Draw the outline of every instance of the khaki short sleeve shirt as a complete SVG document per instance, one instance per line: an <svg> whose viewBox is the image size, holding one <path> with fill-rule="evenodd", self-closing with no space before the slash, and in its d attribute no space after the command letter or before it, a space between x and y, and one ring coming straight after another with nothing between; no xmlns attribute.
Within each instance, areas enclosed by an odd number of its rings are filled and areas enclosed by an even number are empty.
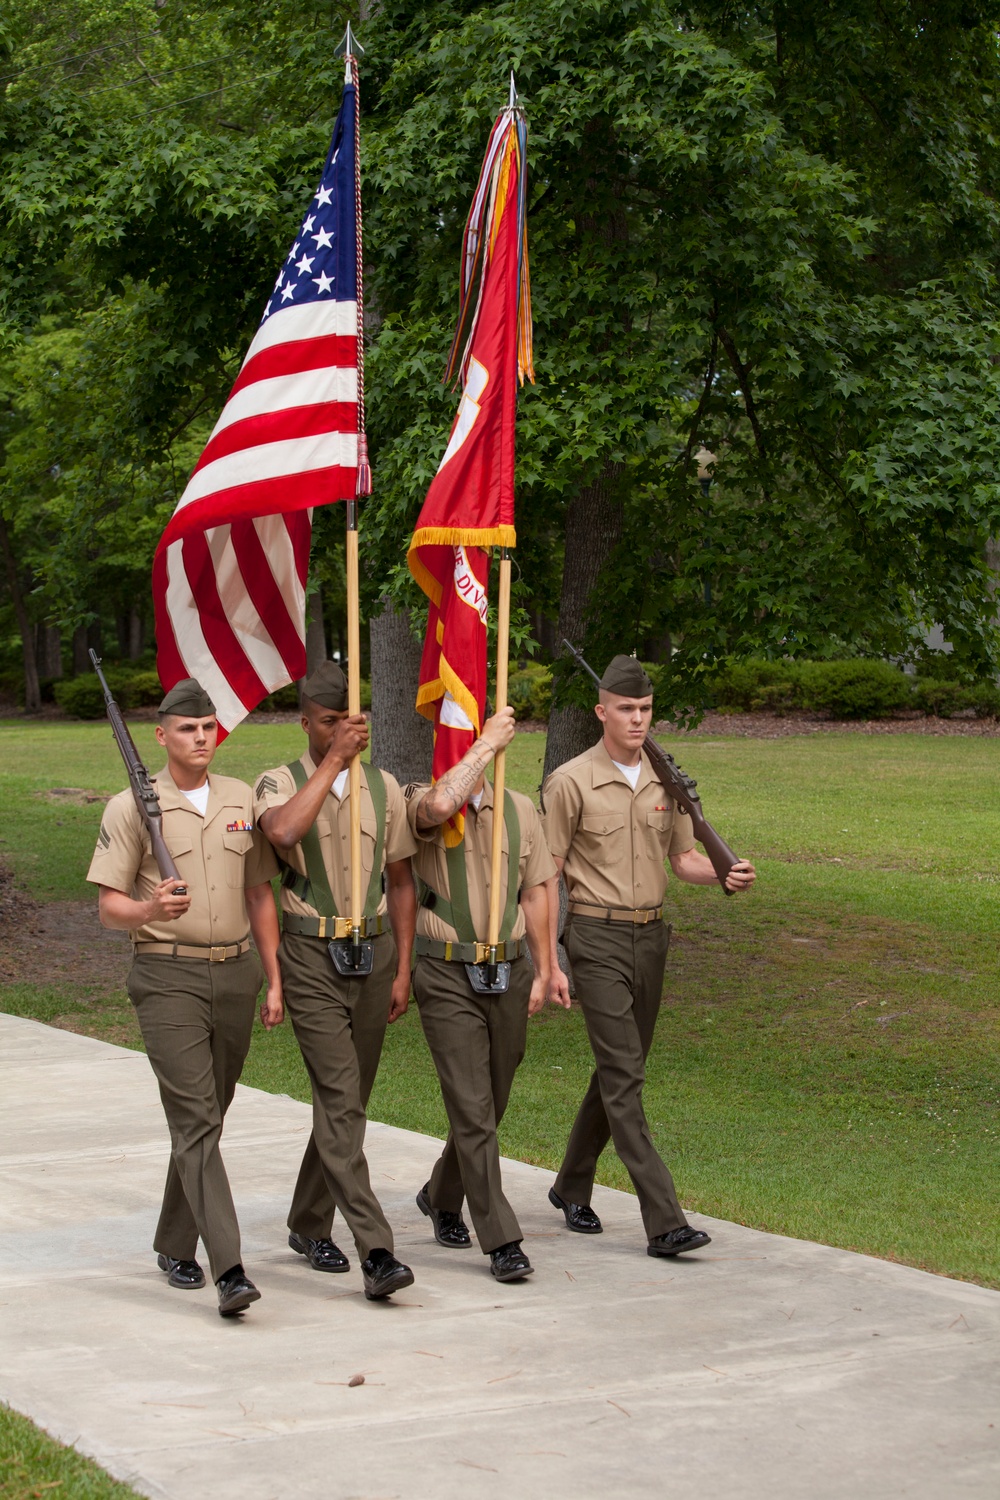
<svg viewBox="0 0 1000 1500"><path fill-rule="evenodd" d="M493 787L487 780L478 812L470 801L466 808L465 851L470 910L478 941L485 942L488 936L493 812ZM520 825L519 889L528 889L542 884L556 874L556 867L547 846L538 813L529 799L521 793L511 792ZM447 865L447 853L440 828L416 832L416 810L430 785L412 784L405 789L407 812L417 845L415 871L428 887L449 901L451 896ZM416 934L435 940L458 941L457 931L433 910L420 905L417 913ZM507 890L509 846L505 827L502 837L501 889ZM510 936L514 939L524 936L526 920L519 906Z"/></svg>
<svg viewBox="0 0 1000 1500"><path fill-rule="evenodd" d="M690 816L678 812L644 755L635 791L613 761L601 740L595 747L561 766L547 778L543 791L545 834L553 855L564 860L563 872L570 901L621 909L652 909L662 904L667 882L666 858L695 847Z"/></svg>
<svg viewBox="0 0 1000 1500"><path fill-rule="evenodd" d="M349 915L351 892L350 851L350 794L348 781L340 798L331 788L315 821L325 868L338 915ZM382 867L414 855L417 847L409 828L404 798L398 783L389 773L381 772L386 789L386 824ZM265 772L257 781L254 793L254 813L258 818L267 810L283 806L297 791L292 772L285 765ZM375 811L366 778L362 772L361 786L362 901L367 893L374 865L377 830ZM281 887L281 909L294 915L315 916L320 914L288 887ZM307 874L301 844L292 850L282 852L281 859L299 874ZM300 762L309 778L318 769L307 750ZM383 891L377 910L379 914L386 914L387 902Z"/></svg>
<svg viewBox="0 0 1000 1500"><path fill-rule="evenodd" d="M244 890L270 881L279 871L272 849L254 824L251 788L237 779L209 774L209 799L204 818L177 787L166 770L152 778L160 799L164 839L192 899L188 912L176 921L148 923L128 934L133 942L166 942L196 945L229 945L244 940L249 929ZM87 876L89 882L119 890L138 900L148 900L161 878L151 850L149 836L129 789L116 795L106 806L96 847Z"/></svg>

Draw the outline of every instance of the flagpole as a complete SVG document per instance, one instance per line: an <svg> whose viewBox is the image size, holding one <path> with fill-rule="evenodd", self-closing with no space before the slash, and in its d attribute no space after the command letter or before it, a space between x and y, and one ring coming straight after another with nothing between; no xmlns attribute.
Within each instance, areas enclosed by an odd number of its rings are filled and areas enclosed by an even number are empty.
<svg viewBox="0 0 1000 1500"><path fill-rule="evenodd" d="M336 52L345 56L346 81L353 81L355 89L355 193L357 258L356 275L358 385L357 395L358 423L358 471L356 497L371 493L371 479L365 430L362 224L360 178L360 111L357 54L363 52L348 22L344 37ZM349 762L348 775L350 806L350 947L347 967L354 973L367 975L371 970L371 945L362 943L363 912L361 840L361 760L358 752ZM352 717L360 715L360 612L358 504L356 498L346 503L345 555L347 592L348 714Z"/></svg>
<svg viewBox="0 0 1000 1500"><path fill-rule="evenodd" d="M488 934L487 983L492 985L496 982L497 951L501 914L501 882L502 836L504 823L505 771L506 749L502 748L496 754L494 762L490 900ZM507 707L508 689L511 564L508 547L502 547L499 568L495 713Z"/></svg>

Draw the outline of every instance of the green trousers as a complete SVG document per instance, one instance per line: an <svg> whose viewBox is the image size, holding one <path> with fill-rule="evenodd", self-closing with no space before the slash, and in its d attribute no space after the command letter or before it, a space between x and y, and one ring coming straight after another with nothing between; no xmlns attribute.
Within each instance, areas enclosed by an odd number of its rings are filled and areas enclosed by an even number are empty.
<svg viewBox="0 0 1000 1500"><path fill-rule="evenodd" d="M208 1254L213 1281L241 1261L240 1236L234 1204L220 1149L223 1122L249 1050L257 996L263 983L260 962L252 951L223 963L149 955L135 957L127 982L149 1060L156 1076L171 1138L171 1154L154 1246L159 1253L178 1259L195 1259L199 1234Z"/></svg>
<svg viewBox="0 0 1000 1500"><path fill-rule="evenodd" d="M502 1188L497 1128L506 1108L514 1076L524 1054L532 973L526 959L513 961L509 989L504 995L480 995L472 990L463 965L421 956L417 961L412 980L422 1025L436 1067L450 1128L444 1150L430 1177L429 1198L434 1209L459 1212L465 1199L483 1253L522 1238L522 1230Z"/></svg>
<svg viewBox="0 0 1000 1500"><path fill-rule="evenodd" d="M372 1188L364 1148L367 1105L379 1063L391 999L391 988L397 965L397 950L390 932L374 938L374 967L367 977L345 978L334 970L326 940L284 932L279 949L284 999L312 1085L313 1127L300 1167L287 1222L292 1231L310 1239L330 1238L335 1209L339 1207L363 1260L374 1248L394 1249L393 1234Z"/></svg>
<svg viewBox="0 0 1000 1500"><path fill-rule="evenodd" d="M670 929L660 922L637 926L569 916L563 941L572 966L577 998L584 1015L596 1067L573 1127L554 1189L567 1202L590 1204L598 1158L610 1139L628 1171L637 1194L647 1239L686 1225L687 1221L677 1198L672 1176L656 1150L644 1111L642 1094L645 1080L645 1061L651 1046L660 1006Z"/></svg>

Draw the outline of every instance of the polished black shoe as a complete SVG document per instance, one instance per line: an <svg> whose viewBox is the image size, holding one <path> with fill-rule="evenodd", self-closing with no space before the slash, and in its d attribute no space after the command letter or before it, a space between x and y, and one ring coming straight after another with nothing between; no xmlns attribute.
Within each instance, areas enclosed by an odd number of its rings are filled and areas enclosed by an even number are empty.
<svg viewBox="0 0 1000 1500"><path fill-rule="evenodd" d="M376 1300L387 1297L413 1284L414 1278L411 1269L401 1263L385 1250L375 1249L361 1264L365 1296L367 1300Z"/></svg>
<svg viewBox="0 0 1000 1500"><path fill-rule="evenodd" d="M468 1228L460 1214L452 1211L434 1209L429 1200L429 1182L417 1193L415 1202L422 1213L432 1219L435 1240L446 1248L466 1248L471 1246L471 1238Z"/></svg>
<svg viewBox="0 0 1000 1500"><path fill-rule="evenodd" d="M700 1249L711 1243L710 1235L691 1226L685 1225L668 1233L654 1237L647 1245L647 1255L655 1257L669 1257L685 1252Z"/></svg>
<svg viewBox="0 0 1000 1500"><path fill-rule="evenodd" d="M168 1284L172 1287L180 1289L199 1289L205 1287L206 1279L204 1272L196 1260L184 1260L158 1254L157 1259L158 1267L167 1274Z"/></svg>
<svg viewBox="0 0 1000 1500"><path fill-rule="evenodd" d="M557 1195L554 1189L550 1189L548 1195L550 1203L564 1214L567 1228L575 1232L586 1234L600 1234L603 1230L603 1226L597 1214L589 1205L575 1204L567 1202Z"/></svg>
<svg viewBox="0 0 1000 1500"><path fill-rule="evenodd" d="M218 1294L220 1316L227 1317L243 1312L252 1303L260 1299L260 1293L247 1276L242 1266L238 1264L221 1276L216 1283Z"/></svg>
<svg viewBox="0 0 1000 1500"><path fill-rule="evenodd" d="M313 1239L290 1232L288 1236L288 1245L293 1251L305 1257L313 1268L319 1271L336 1273L345 1272L350 1269L349 1260L330 1238Z"/></svg>
<svg viewBox="0 0 1000 1500"><path fill-rule="evenodd" d="M489 1252L491 1273L498 1282L506 1282L520 1280L534 1272L526 1254L522 1250L519 1242L510 1242Z"/></svg>

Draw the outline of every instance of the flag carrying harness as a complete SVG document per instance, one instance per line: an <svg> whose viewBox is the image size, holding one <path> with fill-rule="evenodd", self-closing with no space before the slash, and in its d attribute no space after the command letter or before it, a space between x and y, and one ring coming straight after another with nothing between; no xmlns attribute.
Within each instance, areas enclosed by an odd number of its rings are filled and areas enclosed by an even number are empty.
<svg viewBox="0 0 1000 1500"><path fill-rule="evenodd" d="M314 823L300 841L306 869L305 875L294 870L284 861L283 886L292 891L300 900L314 908L320 918L335 919L339 917L324 862L319 834ZM373 866L363 913L366 923L376 916L382 890L382 862L385 839L387 807L386 787L381 772L365 762L362 766L375 812L376 832ZM285 767L294 778L296 791L301 791L309 779L300 759ZM289 923L289 914L285 914L284 924L287 930L301 930L301 922Z"/></svg>
<svg viewBox="0 0 1000 1500"><path fill-rule="evenodd" d="M466 863L465 839L461 842L445 849L450 895L449 900L422 881L425 889L421 899L422 904L455 929L460 944L476 946L478 940L471 914ZM521 837L520 824L511 793L505 791L503 821L508 843L508 871L506 901L500 935L505 944L510 938L517 912ZM418 939L418 943L426 949L428 940Z"/></svg>

